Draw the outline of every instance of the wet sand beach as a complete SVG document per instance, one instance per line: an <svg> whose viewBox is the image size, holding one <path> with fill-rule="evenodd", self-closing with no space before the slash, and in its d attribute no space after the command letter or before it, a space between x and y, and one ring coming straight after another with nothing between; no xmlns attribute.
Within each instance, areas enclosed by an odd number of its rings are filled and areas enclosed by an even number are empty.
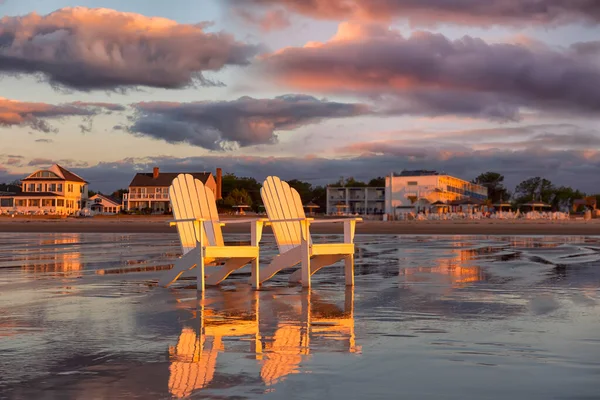
<svg viewBox="0 0 600 400"><path fill-rule="evenodd" d="M357 235L356 287L345 289L342 266L327 267L314 275L312 291L288 283L289 272L278 274L258 292L246 285L250 273L246 268L199 297L191 274L168 289L155 286L160 275L180 253L175 233L0 233L0 399L163 399L167 398L380 399L400 398L437 399L597 399L600 365L600 238L580 236L437 236ZM265 236L261 258L265 264L277 253L273 237ZM227 242L247 243L249 235L227 234ZM315 235L318 242L341 240L338 235Z"/></svg>
<svg viewBox="0 0 600 400"><path fill-rule="evenodd" d="M446 221L395 221L391 222L375 221L365 221L358 224L356 230L358 234L403 234L450 235L600 235L600 218L588 221L574 219L565 221L535 220L468 220ZM74 218L55 219L34 217L24 217L12 218L6 217L0 217L0 232L61 233L170 233L175 232L175 228L169 227L167 222L173 217L161 216L145 217L141 216ZM321 223L311 227L311 232L323 234L335 234L344 232L342 224L334 223ZM249 225L237 224L223 227L224 233L245 233L249 231ZM264 233L270 233L268 226Z"/></svg>

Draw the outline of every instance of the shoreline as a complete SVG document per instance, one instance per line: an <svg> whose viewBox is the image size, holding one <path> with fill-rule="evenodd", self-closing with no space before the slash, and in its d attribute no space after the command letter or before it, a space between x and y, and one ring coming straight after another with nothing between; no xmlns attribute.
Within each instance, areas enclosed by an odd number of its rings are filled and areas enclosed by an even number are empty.
<svg viewBox="0 0 600 400"><path fill-rule="evenodd" d="M356 224L356 234L427 235L558 235L573 236L600 235L600 220L596 219L590 221L576 220L560 221L538 220L475 220L439 221L395 221L391 222L375 221L366 221ZM122 217L66 218L61 219L22 217L18 218L0 217L0 233L176 233L175 228L169 227L168 222L172 217L144 217ZM311 226L311 232L317 234L343 234L343 223L321 223ZM236 224L223 227L223 233L250 233L249 224ZM269 234L272 230L265 226L264 233Z"/></svg>

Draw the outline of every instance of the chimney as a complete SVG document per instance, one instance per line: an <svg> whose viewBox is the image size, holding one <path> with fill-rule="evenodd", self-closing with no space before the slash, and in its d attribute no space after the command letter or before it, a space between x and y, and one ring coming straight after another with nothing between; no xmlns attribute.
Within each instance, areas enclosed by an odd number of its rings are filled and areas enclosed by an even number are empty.
<svg viewBox="0 0 600 400"><path fill-rule="evenodd" d="M222 199L222 169L217 167L216 172L216 199L218 200Z"/></svg>
<svg viewBox="0 0 600 400"><path fill-rule="evenodd" d="M154 167L153 170L153 179L157 179L159 175L159 167Z"/></svg>

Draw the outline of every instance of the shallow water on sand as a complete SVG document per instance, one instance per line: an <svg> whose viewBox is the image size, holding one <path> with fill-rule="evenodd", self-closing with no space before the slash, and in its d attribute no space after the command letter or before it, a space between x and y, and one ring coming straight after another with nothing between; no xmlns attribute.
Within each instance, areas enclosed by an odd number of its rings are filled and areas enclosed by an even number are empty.
<svg viewBox="0 0 600 400"><path fill-rule="evenodd" d="M288 273L280 273L256 293L245 284L250 272L244 269L198 299L193 279L182 279L169 290L156 287L157 278L179 253L177 236L167 234L0 234L0 399L209 398L364 399L412 398L425 399L597 399L600 392L600 238L573 237L357 236L356 288L343 287L343 267L327 267L314 275L311 292L287 283ZM265 236L261 257L264 265L276 252L272 236ZM248 235L228 236L230 242L248 242ZM333 235L314 239L326 241L340 239Z"/></svg>

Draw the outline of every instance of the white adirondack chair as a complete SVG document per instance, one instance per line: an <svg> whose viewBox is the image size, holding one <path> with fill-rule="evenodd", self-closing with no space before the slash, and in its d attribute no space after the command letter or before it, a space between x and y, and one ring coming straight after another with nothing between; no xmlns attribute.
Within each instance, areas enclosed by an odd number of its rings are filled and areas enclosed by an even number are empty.
<svg viewBox="0 0 600 400"><path fill-rule="evenodd" d="M306 218L302 203L298 192L287 183L274 176L270 176L265 180L261 189L261 196L280 252L267 267L260 269L259 283L263 283L282 269L292 267L300 263L302 267L291 275L290 281L296 282L300 281L304 287L311 287L311 275L324 267L345 259L345 283L349 286L354 285L354 256L355 250L354 239L356 222L363 220L359 218L353 218L329 220L315 220L311 218ZM310 235L310 225L323 222L327 223L338 222L344 222L344 243L313 244Z"/></svg>
<svg viewBox="0 0 600 400"><path fill-rule="evenodd" d="M252 219L219 221L214 195L212 191L204 186L202 182L188 174L180 174L174 180L169 189L169 197L175 220L170 222L171 226L176 226L178 231L183 253L182 257L177 260L173 268L165 273L159 282L160 286L167 287L178 279L186 271L197 266L197 290L204 290L205 285L216 285L225 279L234 271L249 263L252 263L252 281L254 287L258 288L259 244L265 219ZM223 224L251 223L251 246L225 246L221 229ZM224 261L224 265L215 267L215 271L205 277L205 265L220 265Z"/></svg>

